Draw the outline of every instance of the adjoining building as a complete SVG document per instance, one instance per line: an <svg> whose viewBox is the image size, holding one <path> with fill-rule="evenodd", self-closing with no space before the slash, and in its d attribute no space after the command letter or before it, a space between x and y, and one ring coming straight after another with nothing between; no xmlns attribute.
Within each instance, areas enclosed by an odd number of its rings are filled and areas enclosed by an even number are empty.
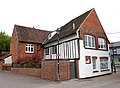
<svg viewBox="0 0 120 88"><path fill-rule="evenodd" d="M44 40L44 59L47 60L55 60L59 58L61 60L68 60L70 64L70 78L83 78L96 76L106 74L111 73L111 64L110 57L108 52L109 48L108 47L109 41L103 28L96 13L95 9L92 9L88 11L72 20L63 26L59 28L59 34L55 34L52 38L48 38L45 42ZM58 41L59 39L59 43Z"/></svg>
<svg viewBox="0 0 120 88"><path fill-rule="evenodd" d="M110 54L112 63L115 64L115 65L118 71L119 68L120 70L120 41L116 42L110 43L109 47L110 49Z"/></svg>

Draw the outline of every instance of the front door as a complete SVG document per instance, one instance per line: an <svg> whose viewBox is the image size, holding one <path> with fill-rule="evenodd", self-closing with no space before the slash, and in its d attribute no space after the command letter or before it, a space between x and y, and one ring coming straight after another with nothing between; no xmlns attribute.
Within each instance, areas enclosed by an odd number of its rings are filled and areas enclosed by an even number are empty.
<svg viewBox="0 0 120 88"><path fill-rule="evenodd" d="M75 77L75 62L70 62L70 79L74 79Z"/></svg>

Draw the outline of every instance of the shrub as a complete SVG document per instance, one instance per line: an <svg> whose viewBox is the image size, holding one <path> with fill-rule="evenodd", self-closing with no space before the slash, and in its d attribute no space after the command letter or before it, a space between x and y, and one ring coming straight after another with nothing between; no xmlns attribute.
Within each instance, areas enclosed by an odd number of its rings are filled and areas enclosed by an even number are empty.
<svg viewBox="0 0 120 88"><path fill-rule="evenodd" d="M15 67L28 68L41 68L41 62L42 60L39 55L36 55L32 57L32 59L27 57L25 58L18 59L18 61L13 63L13 65L11 66Z"/></svg>

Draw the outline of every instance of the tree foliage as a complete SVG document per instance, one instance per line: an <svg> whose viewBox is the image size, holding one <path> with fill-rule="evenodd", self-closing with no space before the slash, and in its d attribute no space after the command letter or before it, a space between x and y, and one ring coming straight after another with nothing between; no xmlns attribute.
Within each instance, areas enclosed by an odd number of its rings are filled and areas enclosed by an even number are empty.
<svg viewBox="0 0 120 88"><path fill-rule="evenodd" d="M9 51L10 51L10 41L11 37L4 32L0 32L0 54L2 50Z"/></svg>

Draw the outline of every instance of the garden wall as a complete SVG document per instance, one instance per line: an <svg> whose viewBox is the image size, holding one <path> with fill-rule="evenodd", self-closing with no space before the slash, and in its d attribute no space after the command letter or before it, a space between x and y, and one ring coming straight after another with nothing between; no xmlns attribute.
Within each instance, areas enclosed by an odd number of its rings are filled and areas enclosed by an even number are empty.
<svg viewBox="0 0 120 88"><path fill-rule="evenodd" d="M43 60L41 66L42 67L41 70L41 78L54 81L57 81L58 77L58 65L57 60ZM59 72L60 70L60 80L70 80L70 65L69 60L60 60L60 65L59 70L60 68Z"/></svg>
<svg viewBox="0 0 120 88"><path fill-rule="evenodd" d="M55 81L57 81L58 77L58 65L57 60L43 60L41 64L41 68L40 69L36 68L14 68L16 67L12 68L11 67L11 72L15 73L20 74L26 75L39 77L43 79ZM69 60L60 60L60 79L61 81L66 80L70 80L70 65Z"/></svg>
<svg viewBox="0 0 120 88"><path fill-rule="evenodd" d="M27 75L30 76L41 77L41 69L35 68L11 68L11 72L19 74Z"/></svg>

